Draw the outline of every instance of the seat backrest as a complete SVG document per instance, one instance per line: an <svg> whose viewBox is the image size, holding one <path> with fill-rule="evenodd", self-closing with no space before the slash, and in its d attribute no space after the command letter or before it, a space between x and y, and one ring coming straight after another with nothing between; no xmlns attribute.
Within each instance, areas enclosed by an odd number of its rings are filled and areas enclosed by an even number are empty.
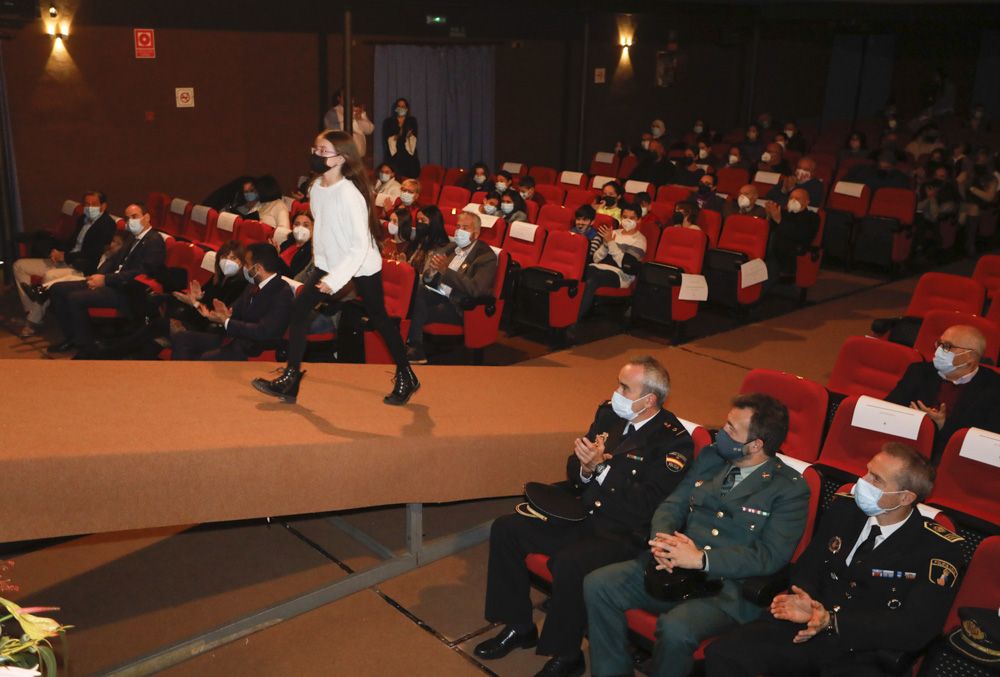
<svg viewBox="0 0 1000 677"><path fill-rule="evenodd" d="M722 228L722 217L721 213L713 210L705 209L701 209L699 213L696 224L707 234L710 249L718 246Z"/></svg>
<svg viewBox="0 0 1000 677"><path fill-rule="evenodd" d="M996 435L977 429L959 429L949 439L938 465L934 489L926 502L970 515L991 523L1000 524L1000 495L997 490L1000 485L1000 467L978 459L991 457L996 462Z"/></svg>
<svg viewBox="0 0 1000 677"><path fill-rule="evenodd" d="M704 447L713 443L712 435L706 428L696 423L678 417L679 420L691 436L694 443L694 454L696 458L698 454Z"/></svg>
<svg viewBox="0 0 1000 677"><path fill-rule="evenodd" d="M569 209L575 212L576 209L582 205L594 203L595 197L593 193L589 188L571 187L566 189L566 195L563 204Z"/></svg>
<svg viewBox="0 0 1000 677"><path fill-rule="evenodd" d="M850 182L842 182L838 181L830 192L827 201L827 209L846 212L858 218L862 217L867 213L871 198L871 191L868 186Z"/></svg>
<svg viewBox="0 0 1000 677"><path fill-rule="evenodd" d="M174 198L169 204L165 217L163 227L157 229L172 235L179 235L185 228L193 206L193 204L189 201L178 198Z"/></svg>
<svg viewBox="0 0 1000 677"><path fill-rule="evenodd" d="M693 187L668 184L659 187L655 197L655 201L660 202L671 202L676 203L690 199L693 191Z"/></svg>
<svg viewBox="0 0 1000 677"><path fill-rule="evenodd" d="M389 316L395 318L404 318L408 312L414 288L415 272L409 263L394 261L383 262L382 273L383 289L386 311Z"/></svg>
<svg viewBox="0 0 1000 677"><path fill-rule="evenodd" d="M1000 567L1000 536L991 536L986 538L979 544L963 577L944 627L946 634L959 626L958 609L963 607L1000 608L1000 576L996 575Z"/></svg>
<svg viewBox="0 0 1000 677"><path fill-rule="evenodd" d="M237 239L245 245L268 242L273 237L275 228L261 221L242 219L237 234Z"/></svg>
<svg viewBox="0 0 1000 677"><path fill-rule="evenodd" d="M864 395L884 399L895 386L911 364L922 361L921 355L914 349L904 345L867 336L859 337L847 338L840 349L826 386L830 391L850 396Z"/></svg>
<svg viewBox="0 0 1000 677"><path fill-rule="evenodd" d="M980 257L972 274L972 278L982 284L986 290L988 295L991 299L995 298L1000 287L1000 255L990 254L985 254Z"/></svg>
<svg viewBox="0 0 1000 677"><path fill-rule="evenodd" d="M623 187L627 198L629 200L633 199L635 195L640 192L646 192L652 196L655 192L655 188L652 183L644 181L634 180L629 180L625 182Z"/></svg>
<svg viewBox="0 0 1000 677"><path fill-rule="evenodd" d="M441 189L440 194L437 201L437 205L442 212L454 208L461 209L470 202L471 195L469 190L460 186L448 185L444 185Z"/></svg>
<svg viewBox="0 0 1000 677"><path fill-rule="evenodd" d="M992 360L996 365L1000 351L1000 326L991 320L975 315L944 310L931 310L925 314L913 347L927 360L932 360L936 347L935 342L947 328L956 325L967 325L974 326L982 332L986 339L986 351L982 357Z"/></svg>
<svg viewBox="0 0 1000 677"><path fill-rule="evenodd" d="M803 533L791 558L792 562L796 561L808 545L812 538L820 502L822 495L822 478L815 468L811 464L783 453L777 455L778 460L801 474L810 492L807 511L807 521Z"/></svg>
<svg viewBox="0 0 1000 677"><path fill-rule="evenodd" d="M507 251L511 258L523 268L537 265L540 257L546 236L546 231L535 224L515 221L510 227L503 244L503 251Z"/></svg>
<svg viewBox="0 0 1000 677"><path fill-rule="evenodd" d="M535 188L535 192L543 197L545 201L545 206L550 205L563 205L566 193L565 189L559 186L548 184L542 184L538 183Z"/></svg>
<svg viewBox="0 0 1000 677"><path fill-rule="evenodd" d="M237 239L242 219L238 215L228 212L222 212L218 214L215 229L209 233L210 244L215 245L220 245L228 241Z"/></svg>
<svg viewBox="0 0 1000 677"><path fill-rule="evenodd" d="M533 166L528 172L528 176L530 176L536 180L536 184L548 184L553 185L557 184L557 171L551 167L537 166Z"/></svg>
<svg viewBox="0 0 1000 677"><path fill-rule="evenodd" d="M497 272L495 278L493 290L493 296L499 300L503 292L507 274L510 267L510 262L511 258L509 253L501 249L497 254L498 260Z"/></svg>
<svg viewBox="0 0 1000 677"><path fill-rule="evenodd" d="M751 258L763 258L766 250L769 230L769 223L764 219L744 215L734 214L727 218L719 239L718 248L742 252Z"/></svg>
<svg viewBox="0 0 1000 677"><path fill-rule="evenodd" d="M565 231L555 231L548 233L543 251L538 263L539 266L560 272L565 279L581 279L584 271L590 241L583 235Z"/></svg>
<svg viewBox="0 0 1000 677"><path fill-rule="evenodd" d="M550 231L559 230L569 230L574 220L574 211L558 204L545 203L541 208L538 215L537 223L543 228Z"/></svg>
<svg viewBox="0 0 1000 677"><path fill-rule="evenodd" d="M972 314L980 314L985 300L985 289L982 284L971 278L947 273L929 272L921 276L913 293L906 312L906 316L923 317L929 310L940 309Z"/></svg>
<svg viewBox="0 0 1000 677"><path fill-rule="evenodd" d="M740 188L749 182L750 175L747 169L736 167L722 167L717 172L717 192L724 193L730 195L736 195Z"/></svg>
<svg viewBox="0 0 1000 677"><path fill-rule="evenodd" d="M457 186L464 179L466 171L464 168L456 167L447 169L442 182L445 186Z"/></svg>
<svg viewBox="0 0 1000 677"><path fill-rule="evenodd" d="M420 183L431 182L441 185L444 181L446 170L443 166L435 164L425 164L421 166L419 177Z"/></svg>
<svg viewBox="0 0 1000 677"><path fill-rule="evenodd" d="M629 155L621 160L618 170L616 174L619 179L626 179L631 176L631 175L638 165L638 158L634 155Z"/></svg>
<svg viewBox="0 0 1000 677"><path fill-rule="evenodd" d="M530 175L538 179L538 176L528 171L528 166L524 163L510 161L502 163L501 169L509 172L513 175L518 176ZM555 170L549 170L552 171L553 181L546 181L548 184L554 182ZM539 170L548 170L551 168L542 167L538 167Z"/></svg>
<svg viewBox="0 0 1000 677"><path fill-rule="evenodd" d="M859 426L853 424L854 413L860 399L856 395L843 400L834 417L818 458L818 463L861 477L867 473L867 464L876 451L886 442L901 442L914 448L925 457L930 458L936 426L928 416L922 416L917 435L915 440ZM882 402L883 406L894 406Z"/></svg>
<svg viewBox="0 0 1000 677"><path fill-rule="evenodd" d="M619 158L614 152L596 152L593 157L589 169L589 174L594 175L602 175L615 176L619 165Z"/></svg>
<svg viewBox="0 0 1000 677"><path fill-rule="evenodd" d="M55 223L54 232L55 239L66 239L71 237L78 221L83 212L83 205L77 201L71 200L64 200L58 219Z"/></svg>
<svg viewBox="0 0 1000 677"><path fill-rule="evenodd" d="M905 225L911 225L913 222L916 203L916 196L913 190L906 188L883 187L878 189L872 198L868 213L872 216L890 218L895 219Z"/></svg>
<svg viewBox="0 0 1000 677"><path fill-rule="evenodd" d="M655 262L678 267L688 274L701 274L706 251L707 237L703 231L696 229L673 227L668 227L663 230L654 258Z"/></svg>
<svg viewBox="0 0 1000 677"><path fill-rule="evenodd" d="M789 426L787 436L780 450L788 456L811 463L817 459L821 443L828 403L828 392L824 387L810 380L789 373L764 369L753 369L746 376L740 389L741 394L758 392L772 396L786 406L789 416Z"/></svg>
<svg viewBox="0 0 1000 677"><path fill-rule="evenodd" d="M568 188L575 187L586 187L588 184L588 178L585 173L573 171L565 170L560 172L556 183Z"/></svg>
<svg viewBox="0 0 1000 677"><path fill-rule="evenodd" d="M146 201L146 206L150 213L151 217L151 223L154 228L162 230L166 218L166 214L171 201L170 197L166 194L161 192L154 191L147 194Z"/></svg>
<svg viewBox="0 0 1000 677"><path fill-rule="evenodd" d="M209 235L216 225L218 218L218 212L214 209L205 205L197 205L192 208L185 230L180 235L188 239L196 241L206 241Z"/></svg>
<svg viewBox="0 0 1000 677"><path fill-rule="evenodd" d="M597 174L592 176L590 183L590 188L597 191L601 191L605 184L617 180L612 176Z"/></svg>
<svg viewBox="0 0 1000 677"><path fill-rule="evenodd" d="M644 222L640 222L639 227L640 231L646 239L646 247L642 261L644 262L652 260L657 250L661 234L661 228L655 222L649 221Z"/></svg>

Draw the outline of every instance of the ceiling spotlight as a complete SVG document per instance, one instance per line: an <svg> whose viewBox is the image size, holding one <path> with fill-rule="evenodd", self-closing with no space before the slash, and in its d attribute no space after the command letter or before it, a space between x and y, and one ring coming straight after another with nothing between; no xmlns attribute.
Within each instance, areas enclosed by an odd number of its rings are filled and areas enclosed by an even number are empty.
<svg viewBox="0 0 1000 677"><path fill-rule="evenodd" d="M50 6L48 11L49 17L53 18L57 17L58 13L58 11L54 4Z"/></svg>

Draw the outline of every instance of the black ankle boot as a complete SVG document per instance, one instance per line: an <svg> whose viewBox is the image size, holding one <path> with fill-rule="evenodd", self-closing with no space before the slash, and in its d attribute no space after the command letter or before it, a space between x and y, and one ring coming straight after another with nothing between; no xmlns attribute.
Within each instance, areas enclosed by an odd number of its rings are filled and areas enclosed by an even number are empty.
<svg viewBox="0 0 1000 677"><path fill-rule="evenodd" d="M290 367L286 367L280 376L270 381L262 378L257 378L252 381L252 386L260 392L278 398L285 403L295 403L301 381L306 372Z"/></svg>
<svg viewBox="0 0 1000 677"><path fill-rule="evenodd" d="M383 399L384 403L398 406L406 404L410 398L421 386L411 366L404 367L397 367L394 379L395 383L394 390Z"/></svg>

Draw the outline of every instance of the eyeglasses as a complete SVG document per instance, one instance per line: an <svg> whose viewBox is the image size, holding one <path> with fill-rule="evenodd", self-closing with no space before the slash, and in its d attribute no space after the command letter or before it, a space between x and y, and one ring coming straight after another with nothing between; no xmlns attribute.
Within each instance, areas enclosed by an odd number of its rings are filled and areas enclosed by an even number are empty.
<svg viewBox="0 0 1000 677"><path fill-rule="evenodd" d="M963 351L972 351L973 348L959 346L952 343L948 341L943 341L939 339L935 341L935 348L941 348L947 352L953 352L957 349Z"/></svg>
<svg viewBox="0 0 1000 677"><path fill-rule="evenodd" d="M335 152L330 152L316 146L310 148L311 153L318 156L326 158L330 158L339 156L339 154Z"/></svg>

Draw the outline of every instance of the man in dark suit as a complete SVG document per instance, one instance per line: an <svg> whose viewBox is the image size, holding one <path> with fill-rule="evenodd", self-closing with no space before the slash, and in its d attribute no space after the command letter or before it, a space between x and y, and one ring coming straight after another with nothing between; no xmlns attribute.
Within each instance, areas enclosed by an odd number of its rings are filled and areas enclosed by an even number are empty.
<svg viewBox="0 0 1000 677"><path fill-rule="evenodd" d="M423 328L428 323L463 324L463 312L461 305L463 301L492 294L497 272L498 257L489 245L479 240L481 221L477 214L463 211L458 217L455 234L455 242L448 245L444 252L429 255L422 277L415 294L408 337L408 358L411 363L426 363L427 359L423 346Z"/></svg>
<svg viewBox="0 0 1000 677"><path fill-rule="evenodd" d="M183 331L172 337L172 360L185 360L245 361L248 357L259 355L263 350L274 348L282 340L290 321L294 295L289 285L279 274L282 262L273 246L267 243L255 243L248 247L244 256L244 273L251 282L230 309L218 302L213 309L198 305L201 315L220 326L217 332Z"/></svg>
<svg viewBox="0 0 1000 677"><path fill-rule="evenodd" d="M114 257L105 262L104 270L91 275L84 281L60 283L52 286L50 292L53 307L64 336L64 342L49 347L49 352L66 352L74 348L91 348L94 343L89 314L89 308L114 308L125 314L130 314L129 289L139 275L155 278L162 273L165 259L165 245L162 236L150 226L150 213L144 205L138 202L129 205L125 211L128 231L131 237Z"/></svg>
<svg viewBox="0 0 1000 677"><path fill-rule="evenodd" d="M796 187L790 194L784 207L769 201L765 207L771 222L771 231L766 258L768 273L767 287L779 281L780 275L794 275L796 268L796 259L800 252L813 241L819 228L819 215L807 208L811 205L808 191Z"/></svg>
<svg viewBox="0 0 1000 677"><path fill-rule="evenodd" d="M27 319L22 338L28 338L35 335L43 321L48 304L45 294L32 285L32 277L41 277L44 284L69 275L86 276L94 274L99 260L110 242L116 230L116 224L109 214L106 195L99 191L90 191L83 196L83 211L71 236L63 241L55 241L47 258L30 258L18 259L13 266L14 279Z"/></svg>
<svg viewBox="0 0 1000 677"><path fill-rule="evenodd" d="M799 473L775 457L788 431L788 412L784 405L767 395L756 393L735 397L724 427L718 433L714 444L702 449L682 483L655 509L648 534L650 543L640 557L601 568L586 576L584 591L589 629L592 674L603 677L632 673L632 659L625 650L627 633L626 610L639 607L658 614L652 673L660 677L686 677L693 664L692 656L702 640L758 617L761 608L742 595L743 578L773 575L788 563L804 531L810 491ZM670 601L651 596L645 586L646 570L655 563L656 568L669 572L702 571L721 588L714 595Z"/></svg>
<svg viewBox="0 0 1000 677"><path fill-rule="evenodd" d="M933 363L920 362L910 365L896 386L886 397L886 401L924 411L937 426L934 448L934 462L938 460L952 434L961 428L976 427L1000 433L1000 374L979 365L986 348L986 338L976 327L957 325L948 328L938 339Z"/></svg>
<svg viewBox="0 0 1000 677"><path fill-rule="evenodd" d="M837 494L813 538L793 567L790 592L774 597L768 616L717 639L705 650L708 677L753 677L761 674L884 675L901 673L890 666L904 652L918 652L940 632L957 590L962 538L913 509L933 488L934 468L912 448L899 443L888 443L868 463L868 474L857 482L854 493Z"/></svg>
<svg viewBox="0 0 1000 677"><path fill-rule="evenodd" d="M580 522L558 521L555 517L546 522L516 514L499 517L491 530L485 618L506 624L498 635L477 645L475 655L487 659L501 658L515 648L537 647L540 654L553 656L539 675L581 675L586 666L580 648L584 628L583 579L588 572L604 565L632 558L644 548L653 510L680 482L693 457L693 441L679 420L662 406L669 391L669 374L659 362L646 356L629 361L618 373L618 386L611 401L601 404L586 436L578 439L566 465L569 485L591 516ZM548 566L555 581L540 639L532 620L529 574L524 561L528 552L550 555Z"/></svg>

